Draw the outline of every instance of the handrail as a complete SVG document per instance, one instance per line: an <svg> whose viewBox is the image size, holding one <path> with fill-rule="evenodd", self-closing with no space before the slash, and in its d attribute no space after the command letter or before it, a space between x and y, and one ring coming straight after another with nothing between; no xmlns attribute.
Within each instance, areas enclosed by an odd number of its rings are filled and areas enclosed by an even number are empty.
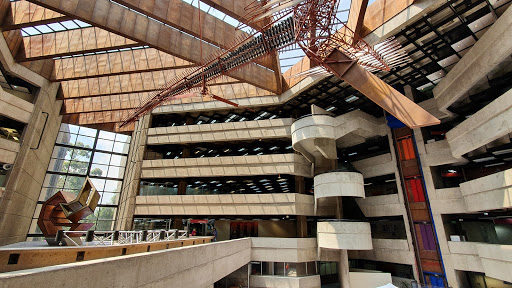
<svg viewBox="0 0 512 288"><path fill-rule="evenodd" d="M39 138L38 144L36 148L29 148L32 150L38 150L40 146L41 141L46 128L47 122L49 117L49 113L47 112L42 111L41 113L44 114L46 114L46 117L43 128L41 132L40 139Z"/></svg>

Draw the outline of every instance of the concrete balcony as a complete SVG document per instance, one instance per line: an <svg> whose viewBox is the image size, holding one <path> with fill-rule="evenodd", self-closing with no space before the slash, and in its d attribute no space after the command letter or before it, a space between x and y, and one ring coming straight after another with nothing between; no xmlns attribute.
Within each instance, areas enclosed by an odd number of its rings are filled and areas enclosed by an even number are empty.
<svg viewBox="0 0 512 288"><path fill-rule="evenodd" d="M452 155L452 151L450 146L447 140L437 141L425 144L425 154L421 156L421 160L424 166L437 166L454 163L467 162L464 158L456 158Z"/></svg>
<svg viewBox="0 0 512 288"><path fill-rule="evenodd" d="M369 260L403 264L414 265L415 263L414 259L415 259L414 251L410 249L408 241L405 239L376 239L372 239L373 249L364 251L349 251L349 258L360 259L364 259Z"/></svg>
<svg viewBox="0 0 512 288"><path fill-rule="evenodd" d="M291 138L290 126L292 123L292 118L284 118L282 119L272 119L252 121L233 122L195 125L150 128L148 132L148 144L152 145L165 144L196 143L198 142L219 141L228 141L277 138Z"/></svg>
<svg viewBox="0 0 512 288"><path fill-rule="evenodd" d="M489 244L485 243L467 242L457 242L449 241L448 244L455 268L455 269L464 271L483 272L489 277L509 282L512 282L512 246L508 245Z"/></svg>
<svg viewBox="0 0 512 288"><path fill-rule="evenodd" d="M28 123L31 115L34 109L34 105L31 103L23 99L5 91L4 89L0 87L0 115L3 115L23 123ZM20 92L22 94L26 94L21 92Z"/></svg>
<svg viewBox="0 0 512 288"><path fill-rule="evenodd" d="M251 238L252 244L251 261L278 262L293 262L293 263L317 261L317 240L314 238L277 238L256 237Z"/></svg>
<svg viewBox="0 0 512 288"><path fill-rule="evenodd" d="M363 174L356 172L325 172L327 173L320 174L314 177L314 189L315 199L329 197L344 196L365 198Z"/></svg>
<svg viewBox="0 0 512 288"><path fill-rule="evenodd" d="M406 215L406 210L404 204L400 202L399 194L390 194L388 195L384 195L374 196L368 197L364 199L356 199L356 201L362 211L366 217L380 217L389 216Z"/></svg>
<svg viewBox="0 0 512 288"><path fill-rule="evenodd" d="M250 283L251 287L268 288L317 288L321 287L320 275L316 275L297 277L293 277L277 276L273 275L269 276L255 275L250 275Z"/></svg>
<svg viewBox="0 0 512 288"><path fill-rule="evenodd" d="M445 214L462 213L468 213L462 193L460 187L455 187L453 188L435 189L433 197L430 198L430 202L431 208L433 213Z"/></svg>
<svg viewBox="0 0 512 288"><path fill-rule="evenodd" d="M0 162L9 164L13 164L20 149L20 143L0 138Z"/></svg>
<svg viewBox="0 0 512 288"><path fill-rule="evenodd" d="M512 132L512 89L505 93L461 123L457 126L449 131L446 135L447 140L452 150L452 153L455 158L459 158L463 155L487 144L495 140Z"/></svg>
<svg viewBox="0 0 512 288"><path fill-rule="evenodd" d="M490 175L466 182L460 184L460 189L465 201L467 210L471 212L510 208L512 207L512 169L507 170Z"/></svg>
<svg viewBox="0 0 512 288"><path fill-rule="evenodd" d="M397 170L397 166L390 153L385 154L357 161L352 163L357 170L363 174L364 178L370 178L384 175L393 174Z"/></svg>
<svg viewBox="0 0 512 288"><path fill-rule="evenodd" d="M301 155L297 154L275 154L271 155L264 155L242 156L220 157L189 158L154 160L144 160L142 166L142 179L157 178L196 177L210 177L267 175L288 174L308 177L312 177L311 167L311 163Z"/></svg>
<svg viewBox="0 0 512 288"><path fill-rule="evenodd" d="M329 115L313 115L302 118L294 122L291 127L292 139L292 144L294 149L304 154L309 154L314 156L321 155L328 159L336 159L336 147L348 147L362 143L368 138L379 135L387 135L388 129L384 122L369 115L361 111L357 110L348 113L335 118Z"/></svg>
<svg viewBox="0 0 512 288"><path fill-rule="evenodd" d="M314 215L314 201L313 196L293 193L275 193L273 194L234 194L212 195L177 195L155 196L136 196L135 215L239 215Z"/></svg>
<svg viewBox="0 0 512 288"><path fill-rule="evenodd" d="M370 224L366 222L335 221L337 222L317 222L317 232L318 248L351 250L370 250L373 248L371 234Z"/></svg>

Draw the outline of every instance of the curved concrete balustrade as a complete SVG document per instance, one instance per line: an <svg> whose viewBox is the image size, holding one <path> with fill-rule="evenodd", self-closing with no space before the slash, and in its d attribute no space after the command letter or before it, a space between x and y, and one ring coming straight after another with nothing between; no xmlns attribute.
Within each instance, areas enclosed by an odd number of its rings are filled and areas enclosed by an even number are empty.
<svg viewBox="0 0 512 288"><path fill-rule="evenodd" d="M373 249L370 224L367 222L351 222L340 221L336 222L321 222L317 223L317 232L318 248L351 250L369 250Z"/></svg>
<svg viewBox="0 0 512 288"><path fill-rule="evenodd" d="M356 172L329 172L321 174L314 177L314 189L315 199L328 197L341 196L359 197L364 198L365 196L363 174Z"/></svg>
<svg viewBox="0 0 512 288"><path fill-rule="evenodd" d="M362 143L368 138L379 135L386 135L389 129L383 121L361 111L357 110L335 117L328 115L313 115L299 119L291 125L292 143L294 149L304 154L309 154L313 156L320 154L329 159L336 159L336 146L341 147L348 147Z"/></svg>
<svg viewBox="0 0 512 288"><path fill-rule="evenodd" d="M334 133L335 125L335 118L329 115L310 115L312 116L305 117L296 121L291 125L292 143L293 148L306 156L307 158L311 158L308 154L315 156L319 154L323 155L327 159L337 159ZM313 162L312 159L309 160Z"/></svg>
<svg viewBox="0 0 512 288"><path fill-rule="evenodd" d="M356 199L356 203L360 206L359 207L366 217L379 217L392 216L403 215L406 213L405 206L400 201L399 194L390 194L388 195L384 195L374 196L368 197L364 199Z"/></svg>

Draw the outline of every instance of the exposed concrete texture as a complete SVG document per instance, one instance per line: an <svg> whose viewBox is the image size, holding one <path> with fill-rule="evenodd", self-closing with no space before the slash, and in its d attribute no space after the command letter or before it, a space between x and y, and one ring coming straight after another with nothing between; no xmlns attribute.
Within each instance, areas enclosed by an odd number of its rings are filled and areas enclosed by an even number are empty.
<svg viewBox="0 0 512 288"><path fill-rule="evenodd" d="M477 247L477 243L471 242L458 242L448 241L449 250L454 264L453 267L454 269L464 271L470 271L484 273L481 260L478 254Z"/></svg>
<svg viewBox="0 0 512 288"><path fill-rule="evenodd" d="M295 262L295 263L317 261L317 242L315 238L276 238L254 237L251 238L252 244L251 261L282 262Z"/></svg>
<svg viewBox="0 0 512 288"><path fill-rule="evenodd" d="M357 170L363 174L364 178L368 178L390 174L394 174L397 169L396 164L391 153L388 153L358 161L352 163Z"/></svg>
<svg viewBox="0 0 512 288"><path fill-rule="evenodd" d="M329 197L342 196L359 197L364 198L365 196L363 174L356 172L329 172L321 174L314 177L314 189L315 199Z"/></svg>
<svg viewBox="0 0 512 288"><path fill-rule="evenodd" d="M6 116L13 119L23 123L28 123L32 112L33 112L34 108L33 104L22 99L5 91L1 86L0 89L0 115Z"/></svg>
<svg viewBox="0 0 512 288"><path fill-rule="evenodd" d="M0 156L1 162L9 164L13 164L20 149L20 143L15 142L7 139L0 138Z"/></svg>
<svg viewBox="0 0 512 288"><path fill-rule="evenodd" d="M22 142L20 146L0 203L0 245L24 241L28 232L50 159L61 121L60 111L62 102L55 99L59 88L59 83L51 83L42 77L16 62L12 56L4 37L0 37L0 60L6 71L40 88L35 92L36 100L33 104L2 91L2 99L9 99L10 103L24 111L20 112L20 116L30 109L29 119L24 120L27 124L24 129ZM45 112L49 114L45 129L43 134L43 126L47 116L41 112ZM15 110L13 105L6 108ZM6 107L4 102L0 107ZM40 140L40 147L36 149Z"/></svg>
<svg viewBox="0 0 512 288"><path fill-rule="evenodd" d="M462 213L468 213L468 209L466 207L460 187L456 187L454 188L436 189L434 194L431 193L430 205L433 213L445 214Z"/></svg>
<svg viewBox="0 0 512 288"><path fill-rule="evenodd" d="M234 156L218 157L190 158L155 160L144 160L142 166L142 178L148 179L153 178L198 177L225 176L273 175L282 174L296 175L310 177L311 175L311 164L302 155L294 154L274 154L272 155Z"/></svg>
<svg viewBox="0 0 512 288"><path fill-rule="evenodd" d="M135 129L132 135L129 151L128 160L125 171L122 190L119 205L118 212L115 225L117 230L132 230L133 216L135 212L136 197L139 193L139 189L144 153L147 139L148 129L150 121L150 115L147 115L135 123Z"/></svg>
<svg viewBox="0 0 512 288"><path fill-rule="evenodd" d="M400 199L398 194L391 194L387 195L383 195L375 196L368 197L364 199L355 199L360 208L366 217L376 217L395 216L402 215L406 214L404 203L400 203Z"/></svg>
<svg viewBox="0 0 512 288"><path fill-rule="evenodd" d="M502 245L488 244L478 243L476 246L478 254L481 259L483 268L486 276L498 279L509 282L512 282L512 249L507 245Z"/></svg>
<svg viewBox="0 0 512 288"><path fill-rule="evenodd" d="M372 250L372 244L370 224L367 222L349 222L341 221L339 222L321 222L317 223L317 233L318 247L320 248L352 250Z"/></svg>
<svg viewBox="0 0 512 288"><path fill-rule="evenodd" d="M352 259L364 259L378 261L382 261L392 263L397 263L411 265L415 265L415 257L413 249L409 245L407 239L378 239L372 238L373 250L359 251L349 251L349 257Z"/></svg>
<svg viewBox="0 0 512 288"><path fill-rule="evenodd" d="M74 263L1 274L0 279L0 286L5 288L26 287L48 283L55 287L61 287L68 286L71 280L74 287L180 287L210 287L217 281L246 264L250 261L251 239L239 239L235 240L164 250L83 262Z"/></svg>
<svg viewBox="0 0 512 288"><path fill-rule="evenodd" d="M173 104L159 106L152 111L152 114L181 113L190 112L209 111L213 109L228 110L233 108L233 106L221 101L203 101L203 97L192 97L185 103L184 99L173 100ZM244 107L257 107L271 105L276 105L280 103L278 96L273 96L268 93L271 96L258 96L246 98L234 99L229 99Z"/></svg>
<svg viewBox="0 0 512 288"><path fill-rule="evenodd" d="M362 143L368 138L378 135L387 135L388 129L382 119L377 119L361 111L357 110L337 117L336 118L329 115L313 115L299 119L292 124L291 128L293 148L318 166L321 159L337 159L336 146L341 147L346 147Z"/></svg>
<svg viewBox="0 0 512 288"><path fill-rule="evenodd" d="M391 273L385 273L376 271L366 272L354 272L349 272L350 282L350 287L359 288L373 288L385 285L392 282Z"/></svg>
<svg viewBox="0 0 512 288"><path fill-rule="evenodd" d="M178 126L150 128L148 132L148 144L166 144L189 143L193 143L209 141L228 141L239 140L281 138L287 138L291 137L290 126L292 123L292 118L283 118L281 119L272 119L252 121L233 122L195 125Z"/></svg>
<svg viewBox="0 0 512 288"><path fill-rule="evenodd" d="M293 193L275 193L273 194L238 194L216 195L173 195L151 196L137 196L135 214L140 215L243 215L314 215L314 201L313 196Z"/></svg>
<svg viewBox="0 0 512 288"><path fill-rule="evenodd" d="M510 27L512 24L512 9L508 8L505 12L485 33L476 43L449 72L434 89L434 95L441 110L445 110L452 104L463 96L476 84L507 58L512 54L512 31Z"/></svg>
<svg viewBox="0 0 512 288"><path fill-rule="evenodd" d="M438 166L447 164L458 163L464 163L468 161L463 158L456 158L452 155L452 151L450 146L447 140L446 140L437 141L425 144L425 153L421 153L424 151L419 151L422 162L425 162L424 165L433 166Z"/></svg>
<svg viewBox="0 0 512 288"><path fill-rule="evenodd" d="M512 132L512 89L505 93L461 123L457 126L446 133L446 137L451 148L453 156L457 158L465 154L489 143L499 138ZM509 37L511 42L512 46L512 37Z"/></svg>
<svg viewBox="0 0 512 288"><path fill-rule="evenodd" d="M251 287L266 288L320 288L321 286L320 275L316 275L300 277L271 276L251 275L250 278L250 283Z"/></svg>
<svg viewBox="0 0 512 288"><path fill-rule="evenodd" d="M460 184L460 189L465 201L467 209L472 212L499 209L504 209L512 207L512 168L504 171L493 174Z"/></svg>

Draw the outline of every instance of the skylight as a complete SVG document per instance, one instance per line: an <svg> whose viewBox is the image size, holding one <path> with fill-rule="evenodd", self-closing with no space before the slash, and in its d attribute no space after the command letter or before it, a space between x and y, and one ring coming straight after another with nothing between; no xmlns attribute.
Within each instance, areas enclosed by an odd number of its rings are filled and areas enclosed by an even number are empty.
<svg viewBox="0 0 512 288"><path fill-rule="evenodd" d="M35 36L43 34L53 33L57 32L73 30L82 28L93 27L91 25L79 20L68 20L66 21L46 24L29 27L22 28L21 31L23 37Z"/></svg>

